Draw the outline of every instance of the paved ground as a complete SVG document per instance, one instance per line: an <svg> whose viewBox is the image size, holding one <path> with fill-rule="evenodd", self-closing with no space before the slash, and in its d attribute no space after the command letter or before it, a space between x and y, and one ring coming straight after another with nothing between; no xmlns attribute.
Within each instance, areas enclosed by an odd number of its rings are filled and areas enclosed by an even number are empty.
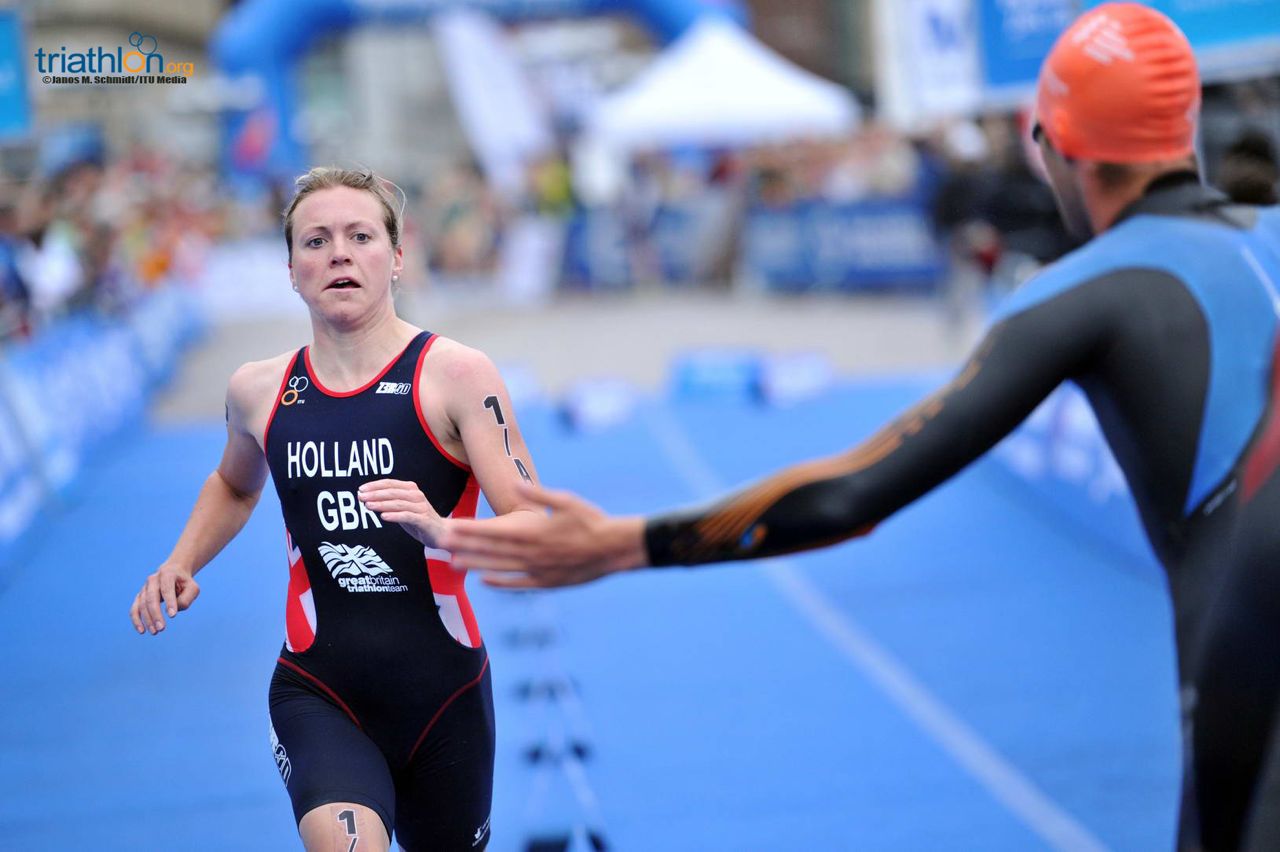
<svg viewBox="0 0 1280 852"><path fill-rule="evenodd" d="M1099 545L1089 530L1071 526L995 459L985 460L857 542L767 564L650 572L558 592L514 595L468 584L492 659L498 732L493 851L590 850L592 833L620 852L719 850L1147 850L1172 848L1178 748L1171 619L1161 571ZM266 688L282 637L286 554L275 492L270 487L246 528L202 575L198 603L158 637L138 637L125 612L141 578L167 551L224 439L217 423L141 427L95 458L0 589L0 617L10 648L0 694L0 848L28 850L275 850L300 848L268 740ZM793 407L771 409L747 402L649 401L626 423L588 435L567 430L549 405L526 408L522 425L547 480L584 493L617 513L698 500L778 466L849 445L924 391L920 381L855 382Z"/></svg>
<svg viewBox="0 0 1280 852"><path fill-rule="evenodd" d="M554 396L578 379L619 377L650 391L663 386L673 354L698 347L751 347L770 352L822 352L842 376L861 376L925 370L957 364L976 337L981 322L972 314L957 321L940 300L926 297L853 296L834 294L782 297L718 290L563 296L538 304L513 306L490 284L460 281L439 283L400 294L400 313L417 324L486 351L502 368L525 366L547 392ZM222 417L226 380L243 361L268 357L308 343L311 335L306 311L287 283L284 250L273 241L254 241L219 248L197 286L211 330L183 362L176 380L156 402L152 414L161 422L188 422Z"/></svg>
<svg viewBox="0 0 1280 852"><path fill-rule="evenodd" d="M619 376L649 391L662 386L673 354L697 347L752 347L772 352L818 351L826 355L839 373L852 376L934 368L956 363L964 354L969 336L956 332L936 302L925 298L856 297L786 298L755 296L680 294L565 298L545 306L518 308L485 305L484 299L452 300L447 293L438 298L427 297L401 312L418 324L486 351L500 366L526 365L546 390L554 395L577 379ZM176 381L156 405L154 413L163 423L220 417L227 376L241 363L303 345L310 340L310 325L300 305L288 302L254 316L231 316L218 320L184 363Z"/></svg>

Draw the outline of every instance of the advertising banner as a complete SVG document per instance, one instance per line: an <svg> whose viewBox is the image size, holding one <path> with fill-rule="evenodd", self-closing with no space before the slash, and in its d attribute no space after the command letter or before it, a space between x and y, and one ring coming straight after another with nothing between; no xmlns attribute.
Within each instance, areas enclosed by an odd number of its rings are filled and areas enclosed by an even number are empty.
<svg viewBox="0 0 1280 852"><path fill-rule="evenodd" d="M978 0L983 80L986 100L1016 103L1028 94L1037 77L1041 64L1058 36L1082 10L1079 0Z"/></svg>
<svg viewBox="0 0 1280 852"><path fill-rule="evenodd" d="M943 251L932 231L927 210L919 201L904 199L877 199L843 204L808 202L779 209L759 207L749 211L743 236L742 268L745 274L773 289L789 290L934 289L943 275Z"/></svg>
<svg viewBox="0 0 1280 852"><path fill-rule="evenodd" d="M1042 62L1059 34L1084 10L1100 5L1104 0L975 0L979 20L983 102L989 106L1010 106L1029 99ZM1176 22L1196 50L1203 77L1209 81L1273 73L1280 69L1280 3L1275 0L1144 0Z"/></svg>
<svg viewBox="0 0 1280 852"><path fill-rule="evenodd" d="M1185 33L1196 51L1203 77L1208 81L1274 73L1280 69L1280 3L1275 0L1146 0L1147 4L1163 12L1176 22ZM1099 4L1100 0L1092 0L1087 5L1091 7Z"/></svg>
<svg viewBox="0 0 1280 852"><path fill-rule="evenodd" d="M1280 4L1273 0L1145 0L1146 4L1159 10L1176 22L1197 50L1240 44L1261 39L1280 39ZM1100 5L1101 0L1091 0L1086 5L1090 7Z"/></svg>
<svg viewBox="0 0 1280 852"><path fill-rule="evenodd" d="M980 43L974 0L875 0L876 40L886 48L876 52L877 100L879 113L893 126L907 130L921 129L945 117L969 114L981 104L983 92L980 70Z"/></svg>
<svg viewBox="0 0 1280 852"><path fill-rule="evenodd" d="M32 126L31 107L27 90L27 56L24 45L22 20L16 8L0 8L0 140L24 136L31 132Z"/></svg>

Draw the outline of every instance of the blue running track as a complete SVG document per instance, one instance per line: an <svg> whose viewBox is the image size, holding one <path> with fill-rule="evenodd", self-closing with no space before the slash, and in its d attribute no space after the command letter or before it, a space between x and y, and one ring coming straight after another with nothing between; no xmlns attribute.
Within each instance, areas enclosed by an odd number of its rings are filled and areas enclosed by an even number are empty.
<svg viewBox="0 0 1280 852"><path fill-rule="evenodd" d="M471 581L472 595L493 660L499 746L491 849L506 852L543 840L549 848L588 849L593 835L615 850L1172 849L1179 770L1171 617L1159 568L1119 555L1084 529L1070 528L994 461L982 461L860 542L772 563L646 573L550 594L500 594ZM300 847L268 743L266 687L282 637L287 570L278 504L270 488L243 534L201 575L202 597L158 638L134 634L126 610L142 579L166 555L223 443L222 424L146 429L101 451L63 503L46 511L14 560L0 571L0 619L7 649L0 686L0 850L276 850ZM777 411L737 402L647 402L629 423L593 435L570 434L550 408L522 411L522 427L545 482L579 491L614 512L635 512L697 501L789 462L846 448L919 395L922 381L905 379L846 385L812 402Z"/></svg>

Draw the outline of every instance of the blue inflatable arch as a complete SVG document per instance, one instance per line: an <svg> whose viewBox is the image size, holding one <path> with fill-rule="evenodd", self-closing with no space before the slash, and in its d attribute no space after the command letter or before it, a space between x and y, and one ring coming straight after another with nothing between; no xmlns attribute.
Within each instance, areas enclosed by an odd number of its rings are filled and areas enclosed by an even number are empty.
<svg viewBox="0 0 1280 852"><path fill-rule="evenodd" d="M634 15L664 43L678 36L696 19L706 13L726 14L742 21L745 16L740 0L244 0L224 17L211 41L212 60L222 73L231 77L254 76L263 84L263 103L251 112L228 112L224 118L222 163L226 174L288 180L306 167L304 151L293 130L296 107L296 66L311 46L322 37L363 25L405 26L426 24L437 12L464 7L485 12L505 21L627 13Z"/></svg>

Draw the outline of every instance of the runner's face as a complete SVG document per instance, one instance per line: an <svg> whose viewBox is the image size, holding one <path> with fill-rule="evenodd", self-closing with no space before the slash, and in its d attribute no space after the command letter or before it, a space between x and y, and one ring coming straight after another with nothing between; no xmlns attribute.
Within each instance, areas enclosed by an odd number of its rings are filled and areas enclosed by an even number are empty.
<svg viewBox="0 0 1280 852"><path fill-rule="evenodd" d="M402 269L402 251L397 247L393 248L383 220L383 208L377 199L367 191L340 186L317 191L300 202L295 211L291 275L300 295L310 308L334 320L354 320L390 299L391 277Z"/></svg>
<svg viewBox="0 0 1280 852"><path fill-rule="evenodd" d="M1094 234L1075 167L1051 145L1037 122L1033 130L1033 138L1038 142L1050 186L1053 192L1058 209L1068 232L1074 237L1081 240L1091 239Z"/></svg>

